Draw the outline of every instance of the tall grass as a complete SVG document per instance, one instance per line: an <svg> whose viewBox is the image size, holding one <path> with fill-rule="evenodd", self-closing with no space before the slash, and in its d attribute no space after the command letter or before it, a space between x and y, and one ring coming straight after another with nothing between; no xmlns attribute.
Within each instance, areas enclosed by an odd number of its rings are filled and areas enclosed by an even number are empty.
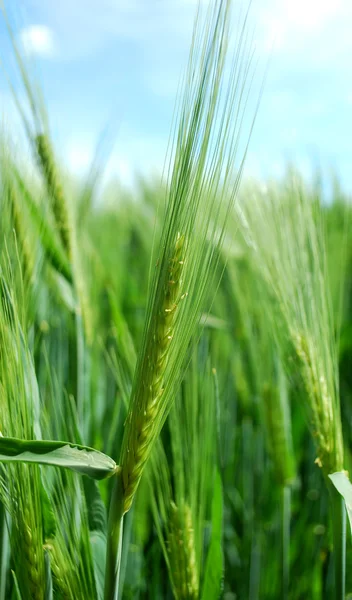
<svg viewBox="0 0 352 600"><path fill-rule="evenodd" d="M216 475L216 412L214 386L212 374L209 364L204 365L204 356L195 352L180 392L180 396L171 411L167 429L169 434L155 449L151 459L151 472L149 478L152 511L156 529L163 551L174 593L176 599L201 597L201 580L207 577L206 559L211 543L217 543L215 531L211 532L210 541L205 543L206 519L211 519L212 492ZM214 578L212 594L216 594L216 590L222 575L222 560L217 565L213 563L212 568L220 571L219 579ZM167 458L171 451L172 462Z"/></svg>
<svg viewBox="0 0 352 600"><path fill-rule="evenodd" d="M29 108L17 103L34 159L29 171L4 136L0 161L0 600L138 598L214 599L341 598L352 591L350 546L344 544L344 505L328 475L351 467L351 243L348 234L350 204L339 188L328 204L320 191L290 173L282 183L268 185L267 191L250 184L237 196L252 120L246 130L245 117L251 89L252 58L246 13L238 31L231 27L231 1L215 0L198 13L171 140L165 183L140 181L133 193L111 185L103 190L99 203L92 203L96 176L73 186L60 168L42 101L10 28L10 33Z"/></svg>
<svg viewBox="0 0 352 600"><path fill-rule="evenodd" d="M174 150L170 165L170 180L161 241L157 251L157 261L151 283L144 333L133 382L129 409L124 432L120 462L122 470L116 481L112 497L109 522L110 534L107 557L107 577L106 598L110 597L113 589L117 597L123 516L130 508L145 466L170 408L176 387L180 382L190 342L200 319L204 299L211 286L217 285L216 274L218 251L222 244L227 215L233 204L241 171L241 162L236 162L239 131L236 120L231 124L231 117L237 111L241 119L245 104L243 98L247 85L248 72L242 73L236 61L230 65L230 79L225 78L228 38L230 2L216 2L209 9L204 21L196 22L175 140ZM243 36L236 51L238 58L242 54L245 41Z"/></svg>
<svg viewBox="0 0 352 600"><path fill-rule="evenodd" d="M333 522L338 530L335 534L336 564L336 597L344 597L344 544L345 510L341 498L328 481L328 474L342 471L344 467L344 451L339 390L338 355L339 321L334 321L334 315L327 263L326 230L322 208L313 195L304 194L301 180L293 173L288 181L286 194L278 197L273 189L269 191L266 202L256 202L254 198L249 199L246 208L249 218L241 216L246 236L250 230L249 237L258 270L270 287L270 292L277 307L276 320L273 319L272 308L268 306L268 318L272 319L278 342L283 347L288 339L296 355L296 366L301 376L306 392L306 405L309 411L308 416L317 451L316 463L324 473L331 496ZM343 279L345 242L342 238L340 259L338 263Z"/></svg>

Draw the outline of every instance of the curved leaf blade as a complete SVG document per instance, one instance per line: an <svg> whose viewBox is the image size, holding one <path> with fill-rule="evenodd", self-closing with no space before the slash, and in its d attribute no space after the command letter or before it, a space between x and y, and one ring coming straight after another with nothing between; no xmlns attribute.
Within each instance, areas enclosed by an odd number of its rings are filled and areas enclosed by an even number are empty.
<svg viewBox="0 0 352 600"><path fill-rule="evenodd" d="M76 472L87 475L95 479L102 479L110 477L116 472L117 466L114 460L108 456L92 448L62 441L23 440L15 438L4 437L0 437L0 462L22 462L40 464L45 464L69 469Z"/></svg>

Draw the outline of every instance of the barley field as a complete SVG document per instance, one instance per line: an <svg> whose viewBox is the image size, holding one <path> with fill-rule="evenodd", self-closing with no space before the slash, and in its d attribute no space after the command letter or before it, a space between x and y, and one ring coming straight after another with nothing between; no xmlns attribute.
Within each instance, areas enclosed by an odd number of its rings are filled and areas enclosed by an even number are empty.
<svg viewBox="0 0 352 600"><path fill-rule="evenodd" d="M93 163L88 178L79 180L62 168L50 132L50 119L35 81L7 20L7 31L25 94L14 97L32 157L25 161L9 132L3 129L0 164L0 600L220 600L340 600L352 597L352 556L349 519L352 511L352 487L349 481L352 445L352 204L336 179L328 198L319 172L310 182L291 166L283 179L266 183L242 179L243 167L262 91L252 84L258 75L246 34L247 12L233 41L229 0L213 0L196 20L170 138L163 180L141 179L134 190L100 185L103 164Z"/></svg>

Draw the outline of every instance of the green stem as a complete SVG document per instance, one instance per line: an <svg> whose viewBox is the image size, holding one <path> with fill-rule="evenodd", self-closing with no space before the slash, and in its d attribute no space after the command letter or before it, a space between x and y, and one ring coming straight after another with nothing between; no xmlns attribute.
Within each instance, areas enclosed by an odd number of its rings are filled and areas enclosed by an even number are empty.
<svg viewBox="0 0 352 600"><path fill-rule="evenodd" d="M285 485L282 490L282 589L281 594L282 600L287 600L289 596L289 585L290 563L290 532L291 510L291 489L289 485Z"/></svg>
<svg viewBox="0 0 352 600"><path fill-rule="evenodd" d="M346 511L344 499L336 489L330 480L327 480L327 483L330 496L330 501L333 535L333 550L334 562L335 584L335 593L334 597L337 600L345 600L345 594L346 562Z"/></svg>
<svg viewBox="0 0 352 600"><path fill-rule="evenodd" d="M8 524L6 519L6 515L4 506L2 502L0 502L0 600L6 600L6 593L7 573L9 557L9 541Z"/></svg>
<svg viewBox="0 0 352 600"><path fill-rule="evenodd" d="M113 489L111 495L108 524L106 561L104 600L118 600L119 596L119 584L121 560L123 532L123 515L124 499L121 470L114 477Z"/></svg>

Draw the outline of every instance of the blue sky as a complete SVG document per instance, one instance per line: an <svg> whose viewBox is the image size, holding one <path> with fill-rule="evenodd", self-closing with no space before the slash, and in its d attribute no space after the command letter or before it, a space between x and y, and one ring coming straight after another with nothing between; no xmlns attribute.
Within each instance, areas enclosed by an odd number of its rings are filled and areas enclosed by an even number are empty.
<svg viewBox="0 0 352 600"><path fill-rule="evenodd" d="M53 132L63 161L75 171L84 172L90 162L99 133L108 125L115 142L108 169L128 184L132 182L135 172L156 173L162 170L171 124L178 81L185 67L196 4L194 0L17 0L15 13L11 6L11 20L15 23L16 33L35 65L45 96ZM246 165L246 175L264 178L281 174L287 161L294 161L306 173L317 163L328 169L335 169L348 189L352 190L351 148L352 112L352 4L350 0L253 0L250 21L256 43L256 54L259 61L257 72L258 81L263 76L266 62L271 54L269 70ZM15 130L18 123L5 82L0 78L0 111L7 124ZM0 48L2 61L11 74L13 61L1 22L0 27Z"/></svg>

